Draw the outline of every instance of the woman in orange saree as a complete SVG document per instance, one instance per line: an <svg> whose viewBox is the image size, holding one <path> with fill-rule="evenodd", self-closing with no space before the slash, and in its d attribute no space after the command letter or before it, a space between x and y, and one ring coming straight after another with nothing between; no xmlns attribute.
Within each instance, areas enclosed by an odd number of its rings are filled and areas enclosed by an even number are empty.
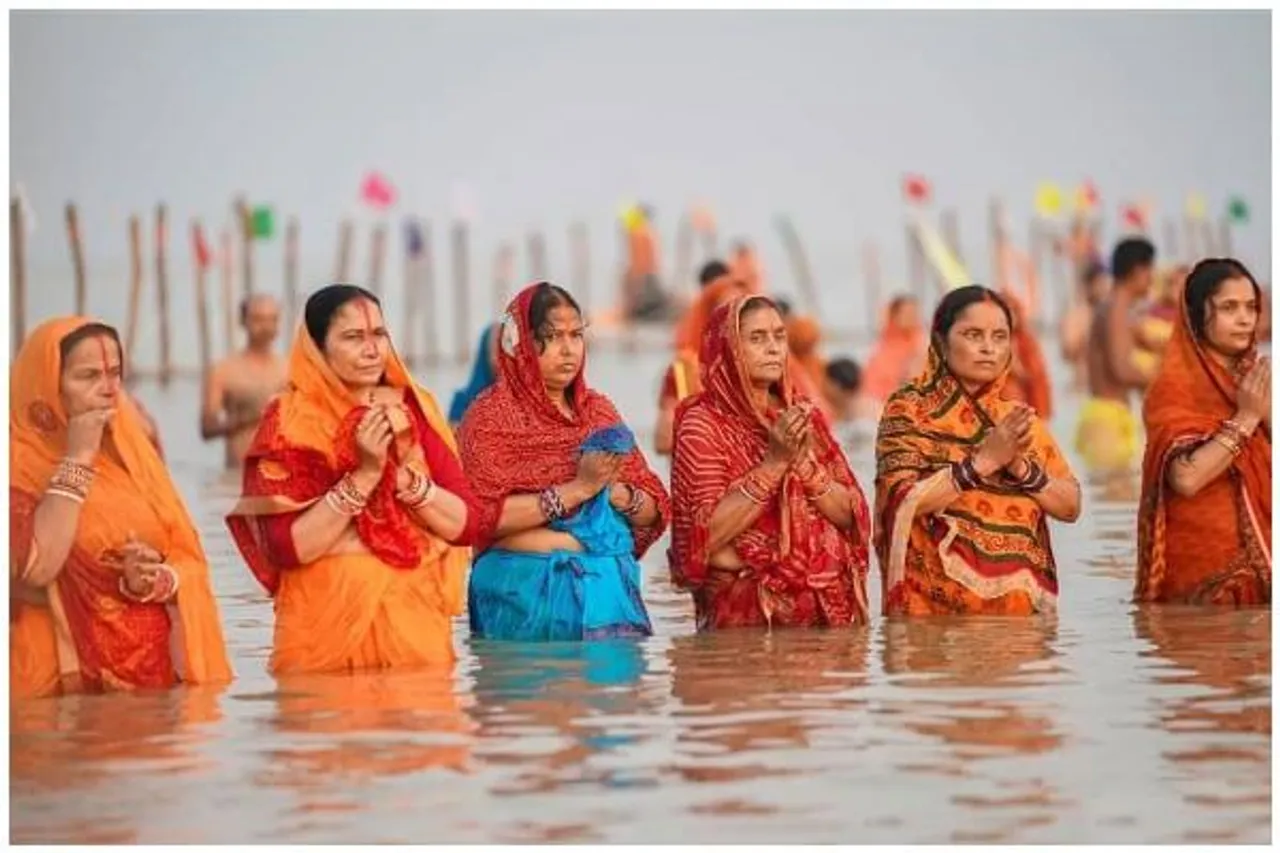
<svg viewBox="0 0 1280 853"><path fill-rule="evenodd" d="M739 297L716 311L702 345L705 390L682 403L676 414L672 482L673 523L669 565L675 585L692 591L699 629L781 626L844 626L867 623L866 583L870 522L865 499L825 417L808 401L793 392L787 367L786 327L774 303L765 297Z"/></svg>
<svg viewBox="0 0 1280 853"><path fill-rule="evenodd" d="M867 397L878 402L884 401L900 387L918 367L926 345L924 333L920 326L917 303L911 296L897 296L890 302L877 344L863 371L863 393Z"/></svg>
<svg viewBox="0 0 1280 853"><path fill-rule="evenodd" d="M179 683L210 684L229 682L232 678L205 556L197 532L135 406L122 389L122 352L115 329L81 316L43 322L24 343L10 370L10 690L13 697L24 698L70 692L167 688Z"/></svg>
<svg viewBox="0 0 1280 853"><path fill-rule="evenodd" d="M672 426L676 406L684 399L703 390L698 355L707 325L714 310L738 294L746 292L746 284L728 272L724 265L717 262L710 262L704 268L700 279L703 288L697 299L689 308L676 330L676 355L663 377L659 400L659 411L655 432L655 451L660 455L669 455L672 445Z"/></svg>
<svg viewBox="0 0 1280 853"><path fill-rule="evenodd" d="M975 285L951 291L940 303L933 322L933 341L926 370L888 399L877 435L876 546L883 579L885 615L975 614L1020 615L1054 610L1059 591L1046 518L1075 521L1080 511L1080 489L1045 424L1026 405L1003 397L1010 372L1013 313L992 290Z"/></svg>
<svg viewBox="0 0 1280 853"><path fill-rule="evenodd" d="M1139 561L1135 589L1136 601L1246 606L1269 605L1271 589L1271 510L1270 363L1257 355L1256 336L1261 297L1257 283L1241 263L1230 259L1206 259L1196 265L1185 284L1180 313L1157 376L1144 401L1143 415L1147 436L1138 524Z"/></svg>
<svg viewBox="0 0 1280 853"><path fill-rule="evenodd" d="M350 285L331 285L310 296L290 356L287 388L269 403L246 458L241 498L227 518L228 526L251 571L274 600L275 627L270 669L276 674L452 665L451 618L461 611L464 576L474 531L473 498L456 456L453 436L434 398L415 383L390 344L379 301L372 293Z"/></svg>

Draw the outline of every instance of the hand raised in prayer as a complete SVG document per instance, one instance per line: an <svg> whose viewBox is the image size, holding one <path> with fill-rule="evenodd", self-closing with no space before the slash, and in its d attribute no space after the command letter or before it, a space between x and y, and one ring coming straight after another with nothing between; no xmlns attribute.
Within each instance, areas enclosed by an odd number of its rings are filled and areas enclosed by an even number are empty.
<svg viewBox="0 0 1280 853"><path fill-rule="evenodd" d="M769 434L769 445L766 455L766 461L773 463L791 463L800 453L811 428L812 407L800 404L783 411L771 428Z"/></svg>
<svg viewBox="0 0 1280 853"><path fill-rule="evenodd" d="M1029 407L1021 406L1015 408L989 432L980 445L975 456L975 464L982 476L989 476L1013 463L1030 446L1031 426L1031 411Z"/></svg>
<svg viewBox="0 0 1280 853"><path fill-rule="evenodd" d="M107 425L115 415L115 408L110 409L94 409L74 416L69 419L67 444L69 457L73 460L91 466L101 445L102 439Z"/></svg>
<svg viewBox="0 0 1280 853"><path fill-rule="evenodd" d="M1237 405L1239 414L1250 420L1265 421L1269 422L1271 403L1271 366L1268 358L1259 358L1257 362L1240 383L1237 394Z"/></svg>
<svg viewBox="0 0 1280 853"><path fill-rule="evenodd" d="M577 479L586 490L589 495L593 497L606 487L613 483L620 471L625 457L617 454L599 452L583 453L579 460L577 472Z"/></svg>
<svg viewBox="0 0 1280 853"><path fill-rule="evenodd" d="M372 475L381 473L385 465L390 445L394 435L390 418L383 403L371 407L358 424L355 435L360 469Z"/></svg>

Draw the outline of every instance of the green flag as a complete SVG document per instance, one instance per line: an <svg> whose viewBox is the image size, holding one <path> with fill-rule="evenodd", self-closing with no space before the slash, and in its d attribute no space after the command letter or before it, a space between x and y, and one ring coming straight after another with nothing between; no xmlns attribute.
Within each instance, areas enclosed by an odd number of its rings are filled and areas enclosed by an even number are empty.
<svg viewBox="0 0 1280 853"><path fill-rule="evenodd" d="M274 233L274 216L271 207L258 206L252 209L251 218L251 236L256 239L270 239Z"/></svg>
<svg viewBox="0 0 1280 853"><path fill-rule="evenodd" d="M1238 224L1248 223L1250 212L1247 202L1241 196L1233 196L1229 201L1227 211L1228 216L1231 222Z"/></svg>

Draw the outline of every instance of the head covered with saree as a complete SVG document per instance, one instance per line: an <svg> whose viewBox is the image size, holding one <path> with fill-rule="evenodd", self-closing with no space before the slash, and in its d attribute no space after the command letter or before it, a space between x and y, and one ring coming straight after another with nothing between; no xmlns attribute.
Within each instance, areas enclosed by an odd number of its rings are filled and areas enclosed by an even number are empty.
<svg viewBox="0 0 1280 853"><path fill-rule="evenodd" d="M220 683L232 679L205 553L191 518L131 399L120 392L94 466L96 473L79 517L71 552L56 580L45 589L52 625L42 616L39 625L25 617L26 604L11 600L11 683L24 680L40 694L56 686L59 675L64 688L168 687L174 672L186 683ZM104 374L110 357L124 360L115 330L88 317L64 317L44 322L29 334L10 369L10 573L19 576L34 554L34 513L53 472L67 452L69 418L61 391L64 341L76 335L101 349ZM117 589L122 573L113 555L134 537L160 552L179 579L178 595L171 606L137 605L123 601ZM177 642L170 654L171 626L175 619Z"/></svg>
<svg viewBox="0 0 1280 853"><path fill-rule="evenodd" d="M901 606L909 563L920 559L980 600L993 599L1020 590L1037 611L1054 609L1059 586L1044 513L1032 497L996 485L964 492L942 512L918 517L915 508L939 477L949 477L950 465L974 453L990 431L1019 404L1005 393L1010 379L1011 353L997 370L996 379L975 390L968 390L948 365L945 350L947 332L966 309L980 302L995 303L1011 321L1011 310L993 291L976 285L952 291L937 308L926 368L889 398L882 413L876 444L876 548L883 578L885 614ZM1069 475L1067 464L1042 419L1032 418L1032 445L1026 457L1055 478ZM964 602L955 602L957 611L965 609Z"/></svg>
<svg viewBox="0 0 1280 853"><path fill-rule="evenodd" d="M1052 385L1041 347L1029 322L1028 314L1021 300L1008 289L1000 293L1013 315L1012 338L1014 353L1020 367L1020 375L1011 383L1018 398L1027 403L1043 419L1048 420L1052 414Z"/></svg>
<svg viewBox="0 0 1280 853"><path fill-rule="evenodd" d="M286 388L268 404L245 460L241 499L226 519L236 543L254 575L269 593L276 594L284 567L272 563L253 518L301 511L321 500L340 478L358 467L355 432L370 403L360 400L339 377L321 349L330 320L341 307L359 299L378 306L375 295L351 285L332 285L312 294L289 356ZM395 497L395 470L402 460L393 441L382 479L369 497L366 510L356 517L354 528L362 543L382 562L397 569L410 570L433 558L442 561L438 592L450 613L460 612L469 553L421 530L409 517L406 509ZM412 390L406 398L451 450L456 446L448 425L434 397L415 382L393 347L389 346L380 384L402 391Z"/></svg>
<svg viewBox="0 0 1280 853"><path fill-rule="evenodd" d="M916 301L913 297L901 295L893 298L886 307L877 342L863 373L864 393L877 401L885 399L899 387L907 371L914 370L920 353L925 345L925 333L916 319L918 310Z"/></svg>
<svg viewBox="0 0 1280 853"><path fill-rule="evenodd" d="M1190 498L1172 496L1165 480L1172 459L1210 438L1236 411L1239 382L1257 361L1256 339L1239 358L1234 372L1208 351L1205 328L1210 319L1209 297L1229 278L1247 279L1260 297L1256 282L1244 266L1231 259L1205 259L1191 272L1179 303L1178 318L1157 375L1144 400L1143 417L1147 435L1138 523L1138 568L1134 595L1137 601L1159 601L1172 581L1167 572L1172 557L1196 579L1213 579L1192 596L1207 603L1230 599L1246 600L1252 594L1243 587L1264 583L1269 601L1272 492L1271 439L1269 427L1262 423L1243 445L1227 473Z"/></svg>
<svg viewBox="0 0 1280 853"><path fill-rule="evenodd" d="M704 391L680 403L675 416L676 449L673 463L672 494L677 513L673 521L670 563L674 582L695 589L705 582L711 569L708 548L710 520L720 500L763 460L769 445L769 431L783 410L805 399L794 390L789 370L783 370L772 390L776 403L761 408L755 401L746 361L742 322L752 310L778 310L768 297L740 295L716 310L701 344ZM853 530L841 532L810 504L799 478L791 471L784 477L776 503L734 541L734 548L750 570L758 575L765 591L776 593L778 602L799 591L835 589L840 574L858 590L865 590L870 522L865 499L824 415L817 409L812 414L812 449L816 461L855 495ZM861 601L862 613L848 613L849 621L865 616L865 600Z"/></svg>
<svg viewBox="0 0 1280 853"><path fill-rule="evenodd" d="M467 412L459 431L461 460L478 502L477 551L485 551L492 542L507 496L537 492L574 479L582 445L595 432L622 424L622 417L608 398L590 388L586 379L586 356L565 391L573 415L566 414L550 398L539 362L545 330L534 327L532 318L535 296L579 311L568 294L545 281L526 287L510 302L500 324L497 382L477 398ZM648 493L655 500L663 522L634 530L636 555L641 557L661 534L670 515L666 490L637 447L626 456L619 479Z"/></svg>

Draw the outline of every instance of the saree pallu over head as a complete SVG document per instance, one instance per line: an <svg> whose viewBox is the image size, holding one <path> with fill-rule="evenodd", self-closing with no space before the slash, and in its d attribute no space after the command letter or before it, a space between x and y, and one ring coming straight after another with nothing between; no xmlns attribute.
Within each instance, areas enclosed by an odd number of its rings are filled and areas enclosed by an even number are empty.
<svg viewBox="0 0 1280 853"><path fill-rule="evenodd" d="M882 325L880 336L863 372L863 391L869 397L878 401L885 400L900 387L908 372L914 369L925 344L924 332L920 329L907 329L896 326L891 315L887 315Z"/></svg>
<svg viewBox="0 0 1280 853"><path fill-rule="evenodd" d="M670 560L672 579L679 586L698 590L717 572L710 564L709 525L717 504L766 456L769 429L784 409L804 399L795 393L787 371L775 388L781 406L758 411L750 394L740 331L741 315L749 297L741 296L716 311L702 344L705 391L683 402L676 412L672 482L674 514ZM811 504L798 477L788 471L774 499L753 525L735 539L732 546L758 585L758 599L743 606L759 606L767 621L776 613L783 617L799 599L815 600L830 625L867 621L865 583L867 570L870 521L866 501L825 417L816 410L812 419L815 460L854 495L854 527L846 532L836 527Z"/></svg>
<svg viewBox="0 0 1280 853"><path fill-rule="evenodd" d="M59 691L169 687L175 683L224 683L232 678L206 558L193 523L129 395L122 393L94 466L97 472L81 511L70 554L53 584L41 589L22 584L22 575L35 557L34 514L51 477L66 452L68 417L60 398L61 341L93 319L70 317L47 321L32 331L10 369L10 684L15 696L45 695ZM121 573L112 555L133 536L160 552L179 577L178 595L170 604L140 604L124 600L118 589Z"/></svg>
<svg viewBox="0 0 1280 853"><path fill-rule="evenodd" d="M1211 357L1197 341L1182 308L1159 371L1144 400L1143 415L1147 436L1138 519L1138 569L1134 593L1137 601L1175 601L1188 603L1252 605L1270 603L1271 575L1272 448L1269 428L1260 424L1226 473L1189 498L1176 495L1166 483L1170 461L1209 439L1236 410L1237 378ZM1257 351L1251 351L1240 362L1241 377L1253 366Z"/></svg>
<svg viewBox="0 0 1280 853"><path fill-rule="evenodd" d="M461 461L478 503L477 553L492 545L504 502L510 495L538 493L549 487L567 483L576 476L580 445L595 431L622 423L622 418L610 400L588 387L585 376L586 360L566 391L574 413L568 417L556 407L547 393L538 362L537 344L529 320L530 307L537 285L525 288L509 305L503 319L500 333L498 382L473 403L459 431ZM662 534L670 517L669 499L660 479L650 468L640 448L634 448L626 457L618 479L647 493L655 502L661 519L649 528L635 528L635 555L640 558Z"/></svg>
<svg viewBox="0 0 1280 853"><path fill-rule="evenodd" d="M1004 398L1010 370L976 394L966 392L933 346L924 372L890 397L882 414L876 442L876 549L882 573L885 615L918 612L913 602L933 612L1011 614L1054 610L1058 592L1057 572L1044 513L1032 497L994 486L964 492L943 511L917 517L916 506L933 488L945 487L951 465L974 453L990 430L1012 411L1017 402ZM1028 457L1055 479L1070 476L1068 465L1041 418L1033 418L1033 441Z"/></svg>
<svg viewBox="0 0 1280 853"><path fill-rule="evenodd" d="M357 401L334 373L304 327L299 324L290 355L286 388L268 404L245 459L241 498L226 519L237 546L258 581L273 597L278 592L284 572L294 570L272 562L257 518L301 511L321 500L340 478L358 467L354 433L369 407ZM459 614L463 605L464 578L470 549L453 545L421 529L395 497L396 469L403 461L393 441L382 478L370 496L366 509L354 520L355 533L374 558L393 569L407 572L429 566L434 594L449 615ZM388 355L383 382L392 388L411 391L404 398L452 451L456 447L450 429L432 395L416 384L393 348ZM430 477L429 466L424 459L414 461ZM372 584L366 594L377 597ZM348 560L360 558L358 554L344 556Z"/></svg>

